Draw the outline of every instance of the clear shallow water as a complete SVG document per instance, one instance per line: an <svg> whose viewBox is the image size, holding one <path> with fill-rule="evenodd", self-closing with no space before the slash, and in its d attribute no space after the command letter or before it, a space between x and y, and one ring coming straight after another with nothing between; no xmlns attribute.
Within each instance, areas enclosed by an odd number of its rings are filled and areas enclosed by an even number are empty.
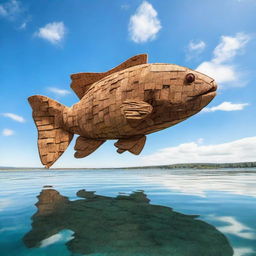
<svg viewBox="0 0 256 256"><path fill-rule="evenodd" d="M161 170L112 170L56 171L0 171L0 256L24 255L37 256L46 255L89 255L93 256L112 255L158 255L191 256L198 255L227 256L231 255L240 256L256 256L256 169L194 170ZM85 189L96 193L88 193L80 191ZM53 186L49 188L43 188L47 185Z"/></svg>

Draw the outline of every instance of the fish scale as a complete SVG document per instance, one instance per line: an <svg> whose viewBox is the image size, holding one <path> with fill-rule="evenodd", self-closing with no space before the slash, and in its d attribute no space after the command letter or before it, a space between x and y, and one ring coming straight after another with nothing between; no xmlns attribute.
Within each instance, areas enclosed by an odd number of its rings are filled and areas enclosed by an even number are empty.
<svg viewBox="0 0 256 256"><path fill-rule="evenodd" d="M146 139L146 135L172 126L185 120L198 112L203 108L215 97L217 86L213 79L199 72L175 64L157 63L147 64L147 54L142 54L133 57L116 67L106 72L100 73L80 73L71 75L72 82L71 87L81 100L69 108L45 96L37 95L32 96L28 99L33 111L33 117L38 130L38 145L41 162L48 168L53 165L66 149L75 134L79 135L75 147L77 158L84 157L92 153L107 140L119 140L115 145L119 154L128 151L134 154L139 154L143 149Z"/></svg>

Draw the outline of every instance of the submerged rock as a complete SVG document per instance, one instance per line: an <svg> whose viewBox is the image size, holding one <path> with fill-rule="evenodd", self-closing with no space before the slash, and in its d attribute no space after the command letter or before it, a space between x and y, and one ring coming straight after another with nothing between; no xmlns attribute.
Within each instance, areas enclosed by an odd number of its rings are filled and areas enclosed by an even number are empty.
<svg viewBox="0 0 256 256"><path fill-rule="evenodd" d="M130 195L119 195L116 197L101 196L89 191L81 190L77 192L77 196L81 197L82 199L71 201L66 197L59 194L59 192L53 189L41 190L36 206L39 210L32 217L32 230L25 235L23 239L26 246L30 248L40 246L41 241L65 229L73 230L73 239L67 242L67 246L72 253L79 253L85 255L126 256L157 256L161 255L166 256L229 256L233 255L233 251L226 237L213 226L203 221L195 219L199 216L186 215L176 212L168 207L157 205L151 205L145 193L142 191L135 192Z"/></svg>

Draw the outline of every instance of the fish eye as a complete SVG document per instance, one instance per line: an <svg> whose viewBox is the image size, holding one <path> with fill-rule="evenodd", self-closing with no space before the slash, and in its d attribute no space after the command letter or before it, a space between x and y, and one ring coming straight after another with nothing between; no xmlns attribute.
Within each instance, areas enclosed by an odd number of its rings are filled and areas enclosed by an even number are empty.
<svg viewBox="0 0 256 256"><path fill-rule="evenodd" d="M187 83L191 83L195 81L195 75L193 73L189 73L185 76L187 77L185 78Z"/></svg>
<svg viewBox="0 0 256 256"><path fill-rule="evenodd" d="M170 85L165 84L161 87L164 89L170 88Z"/></svg>

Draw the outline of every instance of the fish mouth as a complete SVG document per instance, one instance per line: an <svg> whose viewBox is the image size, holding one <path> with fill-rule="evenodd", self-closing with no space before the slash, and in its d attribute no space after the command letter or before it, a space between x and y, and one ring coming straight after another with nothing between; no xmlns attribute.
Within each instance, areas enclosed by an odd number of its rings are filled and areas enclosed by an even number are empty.
<svg viewBox="0 0 256 256"><path fill-rule="evenodd" d="M201 95L202 96L215 96L216 94L216 89L213 88L209 90Z"/></svg>
<svg viewBox="0 0 256 256"><path fill-rule="evenodd" d="M212 86L210 89L204 92L197 95L195 95L195 97L204 96L214 96L216 95L217 85L215 81L213 81L211 82Z"/></svg>
<svg viewBox="0 0 256 256"><path fill-rule="evenodd" d="M213 83L213 87L211 88L206 92L203 94L215 93L216 95L217 85L214 81Z"/></svg>

